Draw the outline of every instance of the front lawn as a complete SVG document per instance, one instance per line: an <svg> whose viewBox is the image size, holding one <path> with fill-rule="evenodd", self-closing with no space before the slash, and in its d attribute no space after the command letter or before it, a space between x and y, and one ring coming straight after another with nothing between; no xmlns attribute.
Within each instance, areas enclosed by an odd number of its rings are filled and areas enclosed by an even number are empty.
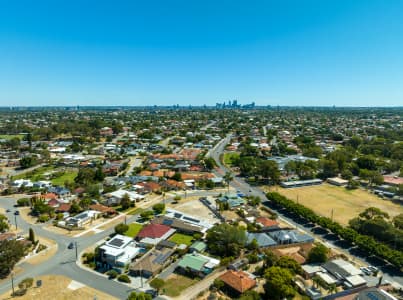
<svg viewBox="0 0 403 300"><path fill-rule="evenodd" d="M140 224L135 223L131 223L130 225L129 223L129 229L124 234L127 236L131 237L135 237L139 232L142 228L143 226Z"/></svg>
<svg viewBox="0 0 403 300"><path fill-rule="evenodd" d="M179 296L182 291L193 285L199 281L199 278L193 279L181 275L175 274L173 274L166 280L164 285L162 289L165 295L172 297L176 297Z"/></svg>
<svg viewBox="0 0 403 300"><path fill-rule="evenodd" d="M192 245L193 237L191 236L179 233L176 233L168 240L177 244L184 244L188 246Z"/></svg>

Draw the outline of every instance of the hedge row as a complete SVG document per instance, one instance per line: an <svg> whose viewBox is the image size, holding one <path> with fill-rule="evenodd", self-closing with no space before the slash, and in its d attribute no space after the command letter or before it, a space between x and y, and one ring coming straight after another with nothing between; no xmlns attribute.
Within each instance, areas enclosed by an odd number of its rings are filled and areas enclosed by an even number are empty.
<svg viewBox="0 0 403 300"><path fill-rule="evenodd" d="M343 239L354 244L362 250L371 255L374 255L387 261L391 264L398 268L403 268L403 252L391 248L387 245L376 241L373 237L361 234L351 228L343 226L327 217L323 217L318 215L310 209L283 196L276 192L271 192L266 195L269 200L278 205L306 219L311 222L329 230Z"/></svg>

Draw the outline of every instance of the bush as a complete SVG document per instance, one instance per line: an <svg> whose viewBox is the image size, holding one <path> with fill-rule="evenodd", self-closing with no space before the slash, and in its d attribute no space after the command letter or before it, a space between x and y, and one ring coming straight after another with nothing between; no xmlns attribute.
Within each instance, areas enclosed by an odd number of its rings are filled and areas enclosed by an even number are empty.
<svg viewBox="0 0 403 300"><path fill-rule="evenodd" d="M130 278L125 274L121 274L120 276L119 274L118 281L122 282L129 283L131 282Z"/></svg>
<svg viewBox="0 0 403 300"><path fill-rule="evenodd" d="M118 275L117 271L113 270L109 270L107 273L107 274L111 280L112 279L113 279L117 277Z"/></svg>
<svg viewBox="0 0 403 300"><path fill-rule="evenodd" d="M181 200L181 196L179 195L175 195L175 197L173 198L176 202L177 201Z"/></svg>
<svg viewBox="0 0 403 300"><path fill-rule="evenodd" d="M32 287L34 279L32 278L26 278L22 280L18 285L19 288L22 289L27 289L31 287Z"/></svg>
<svg viewBox="0 0 403 300"><path fill-rule="evenodd" d="M30 199L28 198L21 198L17 200L17 205L20 206L30 206Z"/></svg>
<svg viewBox="0 0 403 300"><path fill-rule="evenodd" d="M41 215L38 217L38 221L42 223L48 222L50 219L49 215Z"/></svg>
<svg viewBox="0 0 403 300"><path fill-rule="evenodd" d="M120 234L124 234L127 230L128 232L129 226L123 223L116 225L115 228L115 233Z"/></svg>

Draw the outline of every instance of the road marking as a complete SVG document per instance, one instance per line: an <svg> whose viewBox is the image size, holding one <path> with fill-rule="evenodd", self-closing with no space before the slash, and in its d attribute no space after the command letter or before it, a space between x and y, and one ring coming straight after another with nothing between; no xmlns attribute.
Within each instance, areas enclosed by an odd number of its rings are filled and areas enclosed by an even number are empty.
<svg viewBox="0 0 403 300"><path fill-rule="evenodd" d="M81 283L74 280L72 280L68 286L67 288L74 291L75 290L79 289L83 287L85 287L85 285Z"/></svg>

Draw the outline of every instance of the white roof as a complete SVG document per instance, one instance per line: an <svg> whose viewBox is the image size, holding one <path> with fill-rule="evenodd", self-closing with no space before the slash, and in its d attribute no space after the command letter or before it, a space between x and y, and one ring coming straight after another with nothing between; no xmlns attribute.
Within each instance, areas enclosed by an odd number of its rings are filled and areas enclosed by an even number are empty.
<svg viewBox="0 0 403 300"><path fill-rule="evenodd" d="M335 265L336 264L345 271L351 275L349 276L359 275L362 273L361 270L360 270L352 265L351 263L342 259L337 259L332 261Z"/></svg>
<svg viewBox="0 0 403 300"><path fill-rule="evenodd" d="M316 274L328 284L332 284L337 282L337 279L336 279L328 274L327 273L319 272Z"/></svg>
<svg viewBox="0 0 403 300"><path fill-rule="evenodd" d="M109 193L110 196L115 197L121 199L125 194L129 194L128 195L131 201L138 199L142 199L145 197L135 192L127 191L128 190L119 189L119 190Z"/></svg>
<svg viewBox="0 0 403 300"><path fill-rule="evenodd" d="M359 275L355 275L353 276L349 276L345 278L352 286L357 286L362 285L367 283L365 279Z"/></svg>
<svg viewBox="0 0 403 300"><path fill-rule="evenodd" d="M313 274L318 272L322 272L325 270L320 266L314 265L310 265L308 264L306 265L302 265L302 269L307 273L309 274Z"/></svg>

